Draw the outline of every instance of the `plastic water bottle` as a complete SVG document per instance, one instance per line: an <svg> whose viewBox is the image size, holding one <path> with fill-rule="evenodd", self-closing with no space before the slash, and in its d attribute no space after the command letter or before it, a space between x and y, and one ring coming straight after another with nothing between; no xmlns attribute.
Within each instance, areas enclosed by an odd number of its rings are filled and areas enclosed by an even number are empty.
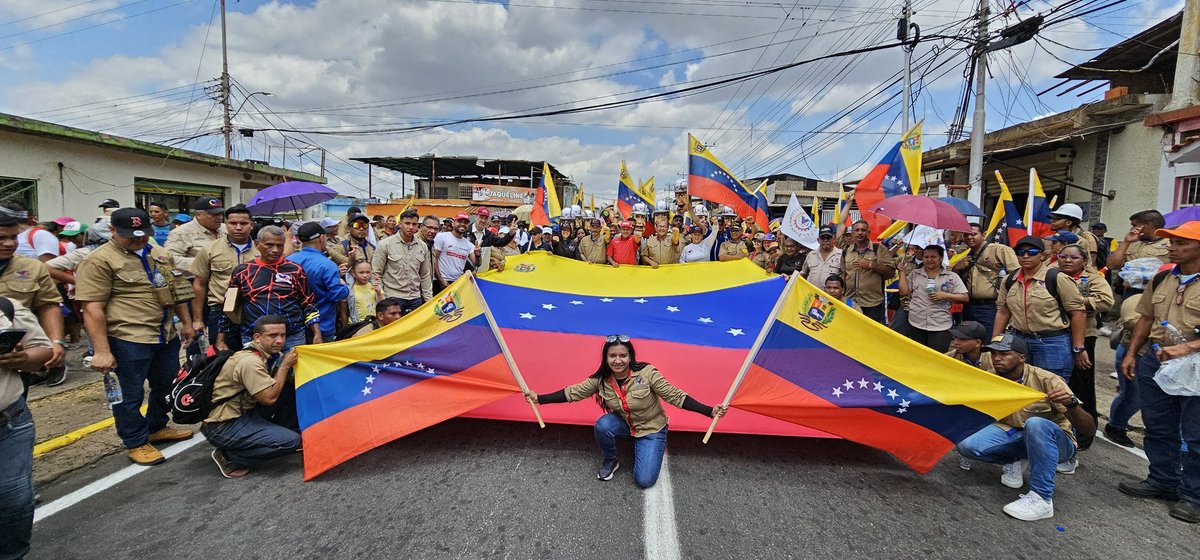
<svg viewBox="0 0 1200 560"><path fill-rule="evenodd" d="M1084 297L1088 297L1090 294L1090 290L1088 282L1089 278L1086 276L1081 276L1080 281L1079 288L1081 293Z"/></svg>
<svg viewBox="0 0 1200 560"><path fill-rule="evenodd" d="M1167 321L1164 320L1159 323L1163 327L1167 334L1167 338L1175 345L1181 344L1185 344L1189 342L1186 336L1178 329Z"/></svg>
<svg viewBox="0 0 1200 560"><path fill-rule="evenodd" d="M109 371L104 374L104 385L106 397L109 409L123 402L123 395L118 378L114 371Z"/></svg>

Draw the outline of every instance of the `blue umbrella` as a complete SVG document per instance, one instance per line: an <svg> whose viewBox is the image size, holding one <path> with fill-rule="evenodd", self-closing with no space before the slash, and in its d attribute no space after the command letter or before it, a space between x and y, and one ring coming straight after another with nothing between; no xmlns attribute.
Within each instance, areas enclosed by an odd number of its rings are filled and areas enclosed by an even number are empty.
<svg viewBox="0 0 1200 560"><path fill-rule="evenodd" d="M1165 227L1170 228L1177 227L1187 222L1200 220L1200 206L1189 206L1182 209L1171 212L1164 215L1165 221Z"/></svg>
<svg viewBox="0 0 1200 560"><path fill-rule="evenodd" d="M948 196L935 198L935 200L944 202L952 206L965 216L976 216L980 217L984 216L984 212L975 204L967 200Z"/></svg>
<svg viewBox="0 0 1200 560"><path fill-rule="evenodd" d="M291 181L277 184L261 190L247 203L247 207L256 215L274 214L288 212L298 212L303 209L320 204L336 197L337 193L328 187L317 183L298 181Z"/></svg>

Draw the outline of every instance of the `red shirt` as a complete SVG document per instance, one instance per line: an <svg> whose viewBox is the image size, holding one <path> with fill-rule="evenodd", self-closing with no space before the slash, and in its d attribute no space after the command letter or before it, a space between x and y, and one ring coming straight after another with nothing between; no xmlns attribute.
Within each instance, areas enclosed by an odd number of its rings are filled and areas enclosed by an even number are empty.
<svg viewBox="0 0 1200 560"><path fill-rule="evenodd" d="M617 236L612 239L607 248L607 255L619 264L626 265L634 265L638 264L638 252L640 244L640 240L634 236L627 237Z"/></svg>

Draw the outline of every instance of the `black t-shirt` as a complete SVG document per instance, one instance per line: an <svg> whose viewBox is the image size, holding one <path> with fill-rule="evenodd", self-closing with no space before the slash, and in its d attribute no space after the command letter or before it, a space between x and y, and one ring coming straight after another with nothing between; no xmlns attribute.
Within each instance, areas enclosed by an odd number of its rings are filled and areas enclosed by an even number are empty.
<svg viewBox="0 0 1200 560"><path fill-rule="evenodd" d="M802 251L797 253L793 258L784 253L780 254L775 266L774 272L784 274L790 274L801 269L804 262L807 256L807 252Z"/></svg>

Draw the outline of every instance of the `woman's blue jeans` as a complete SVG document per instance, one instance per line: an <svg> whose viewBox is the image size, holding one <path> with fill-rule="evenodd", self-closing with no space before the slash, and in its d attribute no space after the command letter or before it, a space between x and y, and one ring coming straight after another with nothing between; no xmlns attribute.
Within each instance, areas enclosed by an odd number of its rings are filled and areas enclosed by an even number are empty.
<svg viewBox="0 0 1200 560"><path fill-rule="evenodd" d="M1126 345L1122 344L1116 349L1115 367L1118 374L1119 390L1110 407L1108 425L1117 430L1127 431L1129 427L1129 422L1133 415L1140 410L1140 401L1137 381L1126 379L1121 369L1121 363L1126 356L1127 350ZM1157 367L1157 360L1148 353L1137 357L1136 364L1139 375L1145 372L1146 376Z"/></svg>
<svg viewBox="0 0 1200 560"><path fill-rule="evenodd" d="M635 482L640 488L648 488L654 485L658 478L665 450L667 438L667 427L655 433L635 437L631 435L629 426L621 416L615 413L609 413L600 417L595 424L595 437L602 454L603 462L616 461L616 439L632 439L634 447L634 462L633 471Z"/></svg>

